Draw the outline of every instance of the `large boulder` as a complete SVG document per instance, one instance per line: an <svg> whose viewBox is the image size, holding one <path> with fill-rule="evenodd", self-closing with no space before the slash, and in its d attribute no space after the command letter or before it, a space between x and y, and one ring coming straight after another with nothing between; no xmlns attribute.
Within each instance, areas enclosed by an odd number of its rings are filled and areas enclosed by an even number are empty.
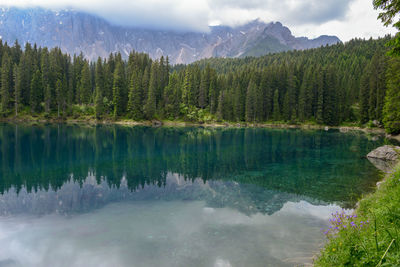
<svg viewBox="0 0 400 267"><path fill-rule="evenodd" d="M379 159L384 160L395 161L399 159L400 149L400 147L398 146L394 146L387 145L379 147L378 148L370 152L367 156L369 158Z"/></svg>
<svg viewBox="0 0 400 267"><path fill-rule="evenodd" d="M391 172L396 164L397 161L400 157L399 155L400 151L400 147L386 145L381 147L380 147L370 152L367 156L368 160L377 168L387 173Z"/></svg>
<svg viewBox="0 0 400 267"><path fill-rule="evenodd" d="M384 160L376 158L368 158L369 161L378 169L386 173L391 173L396 164L396 161L388 160Z"/></svg>

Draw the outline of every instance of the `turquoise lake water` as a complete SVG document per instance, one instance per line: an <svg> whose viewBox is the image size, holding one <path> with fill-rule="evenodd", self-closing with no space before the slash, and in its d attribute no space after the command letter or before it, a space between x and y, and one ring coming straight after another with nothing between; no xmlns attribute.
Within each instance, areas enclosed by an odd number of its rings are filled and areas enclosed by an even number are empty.
<svg viewBox="0 0 400 267"><path fill-rule="evenodd" d="M321 229L326 228L331 213L343 208L351 210L361 195L372 191L382 174L364 157L369 151L387 142L379 137L354 132L284 129L235 129L99 126L42 125L36 126L0 124L0 266L291 266L312 262L312 256L319 251L325 239Z"/></svg>

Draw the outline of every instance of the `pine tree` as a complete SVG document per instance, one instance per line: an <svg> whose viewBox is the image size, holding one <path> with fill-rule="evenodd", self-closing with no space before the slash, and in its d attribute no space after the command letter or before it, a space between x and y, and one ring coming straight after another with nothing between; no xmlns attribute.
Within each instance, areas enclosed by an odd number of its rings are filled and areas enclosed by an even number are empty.
<svg viewBox="0 0 400 267"><path fill-rule="evenodd" d="M391 134L400 134L400 73L400 57L390 59L387 74L387 89L384 107L383 110L383 121L386 131Z"/></svg>
<svg viewBox="0 0 400 267"><path fill-rule="evenodd" d="M13 91L14 97L14 102L15 116L18 116L18 112L20 108L21 96L21 91L22 87L21 86L22 82L21 77L21 71L22 69L16 64L14 64L14 69L13 73L14 77L14 93Z"/></svg>
<svg viewBox="0 0 400 267"><path fill-rule="evenodd" d="M324 94L325 92L324 99L324 113L323 118L325 124L330 125L336 125L339 123L338 119L338 115L336 111L336 82L335 69L331 66L329 66L326 71L324 87Z"/></svg>
<svg viewBox="0 0 400 267"><path fill-rule="evenodd" d="M179 103L180 105L179 96L177 92L177 91L179 87L179 78L177 73L173 72L170 76L168 86L165 88L164 93L165 115L166 117L171 119L176 118L179 114Z"/></svg>
<svg viewBox="0 0 400 267"><path fill-rule="evenodd" d="M191 82L190 80L191 87L189 91L188 97L189 99L188 104L191 106L195 106L199 107L199 96L201 80L201 72L199 67L197 66L199 65L195 65L192 67L191 76L190 75Z"/></svg>
<svg viewBox="0 0 400 267"><path fill-rule="evenodd" d="M123 67L121 62L117 62L115 69L113 80L113 93L114 113L114 117L118 117L122 115L123 111L123 98L122 100L123 94L123 88L124 84L123 79L123 71L124 73Z"/></svg>
<svg viewBox="0 0 400 267"><path fill-rule="evenodd" d="M296 79L295 75L291 72L288 74L287 87L289 106L289 114L288 118L290 121L294 121L297 119L297 115L298 111L297 103L296 99L298 98L297 95Z"/></svg>
<svg viewBox="0 0 400 267"><path fill-rule="evenodd" d="M56 90L57 108L57 116L60 117L60 113L63 103L64 99L63 101L64 96L63 91L62 84L61 80L58 79L56 83Z"/></svg>
<svg viewBox="0 0 400 267"><path fill-rule="evenodd" d="M208 92L210 85L210 67L208 64L202 73L199 91L199 101L198 106L203 109L208 105L208 98L209 92Z"/></svg>
<svg viewBox="0 0 400 267"><path fill-rule="evenodd" d="M41 94L42 96L43 89L42 80L42 76L39 70L37 70L33 75L31 83L30 98L30 103L31 111L33 114L39 112L40 112Z"/></svg>
<svg viewBox="0 0 400 267"><path fill-rule="evenodd" d="M190 93L192 89L192 76L191 69L188 67L185 72L184 83L183 82L182 97L182 103L186 104L184 105L189 105L191 101L190 100Z"/></svg>
<svg viewBox="0 0 400 267"><path fill-rule="evenodd" d="M369 121L369 111L368 113L369 106L368 108L370 93L370 71L369 67L367 71L365 71L365 72L361 78L360 89L360 97L359 95L360 103L360 122L363 124Z"/></svg>
<svg viewBox="0 0 400 267"><path fill-rule="evenodd" d="M290 102L289 91L286 91L285 95L284 96L282 110L283 119L286 121L289 121L291 117L291 109Z"/></svg>
<svg viewBox="0 0 400 267"><path fill-rule="evenodd" d="M104 110L103 96L103 92L105 85L103 67L101 58L98 58L96 65L95 76L95 86L95 115L98 120L99 119L103 116Z"/></svg>
<svg viewBox="0 0 400 267"><path fill-rule="evenodd" d="M70 111L74 102L75 91L74 82L74 78L73 67L69 68L68 77L67 98L67 107L68 107Z"/></svg>
<svg viewBox="0 0 400 267"><path fill-rule="evenodd" d="M215 114L217 110L218 100L218 93L216 81L215 77L212 76L210 79L209 97L210 105L210 113Z"/></svg>
<svg viewBox="0 0 400 267"><path fill-rule="evenodd" d="M379 51L374 54L371 60L371 74L369 84L370 88L370 92L368 104L368 112L370 120L375 120L382 121L382 113L384 98L386 91L386 80L385 73L387 66L386 61L386 57Z"/></svg>
<svg viewBox="0 0 400 267"><path fill-rule="evenodd" d="M149 90L148 95L145 106L144 107L144 111L147 119L153 119L155 115L156 109L156 102L157 78L156 68L157 66L156 64L152 64L151 68L149 86Z"/></svg>
<svg viewBox="0 0 400 267"><path fill-rule="evenodd" d="M273 109L273 118L275 121L279 121L281 118L280 106L279 99L279 92L277 88L274 92Z"/></svg>
<svg viewBox="0 0 400 267"><path fill-rule="evenodd" d="M63 76L62 83L62 110L63 114L66 114L67 109L68 93L69 88L68 85L67 73L65 71Z"/></svg>
<svg viewBox="0 0 400 267"><path fill-rule="evenodd" d="M311 105L309 104L311 103L307 102L307 91L309 87L309 78L308 73L305 73L304 75L303 82L300 88L298 104L298 115L299 121L303 122L310 117L307 111L307 107Z"/></svg>
<svg viewBox="0 0 400 267"><path fill-rule="evenodd" d="M11 90L11 80L12 71L11 60L7 52L5 52L2 57L1 79L1 111L4 115L5 114L9 112L9 107L11 102L11 98L10 94Z"/></svg>
<svg viewBox="0 0 400 267"><path fill-rule="evenodd" d="M262 107L263 111L262 118L263 120L267 120L271 119L272 115L273 99L273 92L270 81L269 73L265 71L264 71L262 75L262 76L260 84L260 90L262 93L261 100L263 105Z"/></svg>
<svg viewBox="0 0 400 267"><path fill-rule="evenodd" d="M27 106L31 103L30 99L31 93L30 91L32 78L34 73L36 72L36 68L34 64L34 57L32 48L30 44L26 43L24 51L25 51L25 55L21 57L20 65L23 69L21 80L22 80L22 85L21 85L25 90L22 91L22 104L27 105Z"/></svg>
<svg viewBox="0 0 400 267"><path fill-rule="evenodd" d="M138 69L134 69L136 70L133 70L131 79L130 83L130 87L128 105L128 112L133 119L135 120L139 120L143 119L142 104L143 106L142 93L142 82L141 75Z"/></svg>
<svg viewBox="0 0 400 267"><path fill-rule="evenodd" d="M222 91L219 96L218 99L217 116L219 120L222 120L224 117L224 111L223 113L224 107L225 93L226 92Z"/></svg>
<svg viewBox="0 0 400 267"><path fill-rule="evenodd" d="M110 62L109 61L107 65L105 62L104 67L104 86L103 91L104 95L103 96L106 101L112 101L113 99L113 79L114 75L112 71L111 70ZM107 113L111 113L112 111L113 110L108 110L106 106L104 112Z"/></svg>
<svg viewBox="0 0 400 267"><path fill-rule="evenodd" d="M256 103L257 97L256 93L257 87L254 81L252 79L249 84L247 89L246 100L246 121L249 122L254 122L256 119Z"/></svg>
<svg viewBox="0 0 400 267"><path fill-rule="evenodd" d="M49 83L47 83L47 84L44 88L44 95L45 107L45 111L46 113L50 113L51 109L50 111L51 105L51 97L52 99L51 94L52 94L51 91L51 87ZM42 85L43 87L43 84Z"/></svg>
<svg viewBox="0 0 400 267"><path fill-rule="evenodd" d="M234 86L233 106L234 112L234 116L236 121L243 121L245 117L245 101L243 101L244 97L243 98L244 92L243 94L242 89L239 82L237 80L236 83Z"/></svg>
<svg viewBox="0 0 400 267"><path fill-rule="evenodd" d="M145 102L146 101L148 96L149 87L150 73L150 67L151 66L147 65L143 73L142 80L142 85L143 91L142 100L143 98Z"/></svg>
<svg viewBox="0 0 400 267"><path fill-rule="evenodd" d="M315 116L317 123L321 124L323 123L324 113L324 72L320 69L319 69L316 76L317 80L316 82L317 92L316 114Z"/></svg>
<svg viewBox="0 0 400 267"><path fill-rule="evenodd" d="M48 48L44 48L42 52L41 59L41 67L42 81L42 85L45 90L44 93L45 111L46 113L50 113L52 104L52 97L53 93L52 92L50 68L50 60L49 53L47 49ZM53 52L52 54L52 62L54 62L55 61ZM55 66L55 63L51 64ZM55 69L52 70L55 71Z"/></svg>
<svg viewBox="0 0 400 267"><path fill-rule="evenodd" d="M80 96L80 100L82 104L88 104L90 103L91 89L91 83L90 74L89 65L87 61L85 61L82 69L80 83L79 90Z"/></svg>

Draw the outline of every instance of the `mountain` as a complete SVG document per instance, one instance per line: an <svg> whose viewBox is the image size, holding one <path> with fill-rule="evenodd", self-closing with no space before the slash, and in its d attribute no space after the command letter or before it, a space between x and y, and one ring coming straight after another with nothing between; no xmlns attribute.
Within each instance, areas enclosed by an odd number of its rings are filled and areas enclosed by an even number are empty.
<svg viewBox="0 0 400 267"><path fill-rule="evenodd" d="M27 42L36 43L40 46L54 47L58 45L65 53L75 54L83 53L87 58L94 60L99 56L106 57L112 52L120 52L124 58L128 57L130 51L134 50L147 53L153 58L158 58L162 56L169 56L171 64L190 63L200 59L212 57L233 57L256 56L295 49L300 50L334 44L341 41L336 36L321 36L315 39L310 39L303 37L297 38L293 36L289 29L279 22L267 23L257 20L238 27L212 26L208 33L164 31L113 25L107 21L97 16L72 10L66 10L56 11L38 8L21 9L17 8L0 8L0 38L10 43L14 43L16 39L23 44Z"/></svg>

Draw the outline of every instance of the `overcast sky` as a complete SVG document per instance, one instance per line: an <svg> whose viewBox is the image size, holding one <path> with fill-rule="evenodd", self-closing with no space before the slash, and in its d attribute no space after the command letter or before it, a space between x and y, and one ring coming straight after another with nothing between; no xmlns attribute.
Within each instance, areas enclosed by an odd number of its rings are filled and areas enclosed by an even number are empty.
<svg viewBox="0 0 400 267"><path fill-rule="evenodd" d="M290 28L295 36L305 36L313 38L323 34L338 36L343 42L355 37L366 37L364 38L383 36L387 33L396 33L392 27L384 27L381 22L377 20L378 11L373 9L372 0L243 0L0 0L0 5L9 5L23 7L39 6L52 9L69 8L90 12L105 18L115 24L168 29L202 31L207 31L209 25L216 25L220 24L234 26L259 18L266 22L279 21Z"/></svg>

